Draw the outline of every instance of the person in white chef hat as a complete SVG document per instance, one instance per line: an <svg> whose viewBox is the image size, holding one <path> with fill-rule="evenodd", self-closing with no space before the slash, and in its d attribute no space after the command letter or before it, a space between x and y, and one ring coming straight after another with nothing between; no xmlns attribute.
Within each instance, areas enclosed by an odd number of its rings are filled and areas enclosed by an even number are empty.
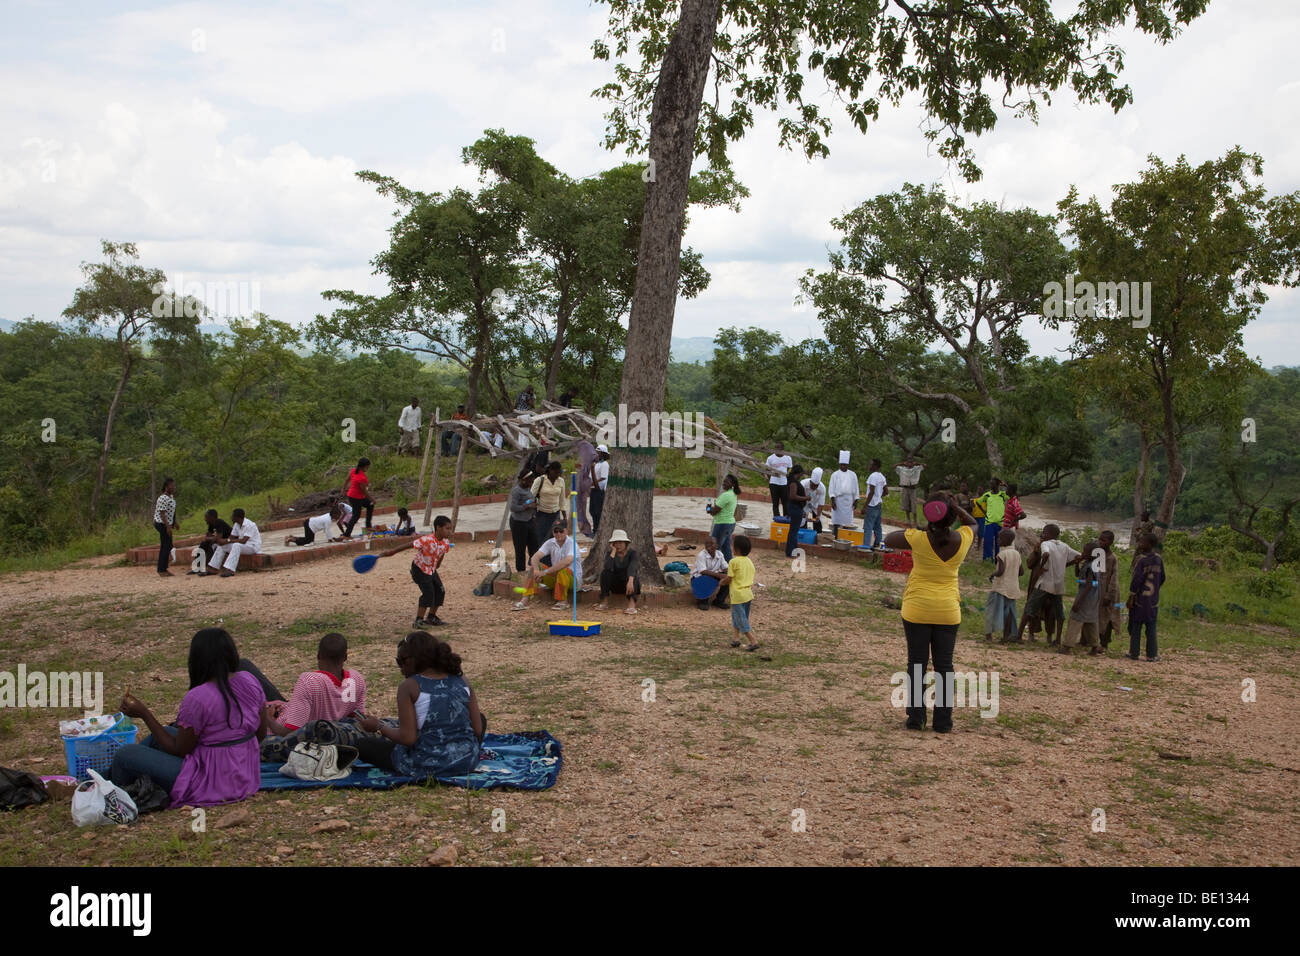
<svg viewBox="0 0 1300 956"><path fill-rule="evenodd" d="M850 454L849 450L841 450L839 454L839 468L832 475L827 486L827 493L831 503L832 513L831 518L833 535L840 528L855 529L854 506L856 502L862 495L859 479L855 472L849 468Z"/></svg>

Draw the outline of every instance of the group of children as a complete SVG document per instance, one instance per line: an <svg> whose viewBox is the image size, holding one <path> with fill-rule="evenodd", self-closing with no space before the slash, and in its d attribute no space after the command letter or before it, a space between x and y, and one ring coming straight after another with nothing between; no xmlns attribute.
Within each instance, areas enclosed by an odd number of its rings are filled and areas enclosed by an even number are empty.
<svg viewBox="0 0 1300 956"><path fill-rule="evenodd" d="M1067 654L1076 646L1088 647L1090 655L1104 655L1112 637L1123 626L1122 609L1129 610L1130 659L1140 658L1142 630L1146 633L1146 660L1159 661L1156 633L1159 592L1166 578L1162 559L1155 549L1157 540L1151 532L1140 533L1126 601L1120 602L1118 560L1113 550L1114 534L1107 529L1078 552L1060 539L1058 525L1045 525L1040 541L1023 567L1020 554L1015 547L1015 531L1009 528L1000 530L991 587L985 610L986 641L1000 631L1003 642L1021 643L1027 628L1032 642L1042 628L1049 643ZM1067 617L1064 606L1066 568L1074 568L1078 589ZM1020 580L1027 567L1030 572L1023 618L1017 626L1017 600L1021 597Z"/></svg>

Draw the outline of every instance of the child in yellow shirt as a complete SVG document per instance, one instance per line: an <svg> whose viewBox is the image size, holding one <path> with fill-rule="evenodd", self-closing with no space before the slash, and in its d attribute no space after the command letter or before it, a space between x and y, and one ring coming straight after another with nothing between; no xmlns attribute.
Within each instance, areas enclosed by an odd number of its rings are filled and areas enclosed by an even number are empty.
<svg viewBox="0 0 1300 956"><path fill-rule="evenodd" d="M731 606L733 628L736 635L730 646L734 648L742 646L742 640L748 640L744 650L752 652L760 646L755 640L750 622L750 608L753 597L753 586L755 575L754 565L748 556L751 551L751 543L745 535L737 535L732 540L732 547L735 555L727 565L727 574L720 583L729 585L729 598Z"/></svg>

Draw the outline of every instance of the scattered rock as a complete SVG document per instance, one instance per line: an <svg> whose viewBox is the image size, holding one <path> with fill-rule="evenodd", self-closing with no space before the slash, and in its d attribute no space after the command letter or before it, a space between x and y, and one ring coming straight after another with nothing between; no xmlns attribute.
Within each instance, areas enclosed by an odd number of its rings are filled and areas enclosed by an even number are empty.
<svg viewBox="0 0 1300 956"><path fill-rule="evenodd" d="M455 846L449 845L438 849L427 858L427 864L431 866L451 866L455 864L458 856L457 850Z"/></svg>
<svg viewBox="0 0 1300 956"><path fill-rule="evenodd" d="M773 839L779 835L779 831L774 828L762 831L762 836L766 839Z"/></svg>
<svg viewBox="0 0 1300 956"><path fill-rule="evenodd" d="M326 833L339 832L345 830L350 829L351 825L348 821L340 819L333 819L317 824L311 828L310 832L315 833Z"/></svg>
<svg viewBox="0 0 1300 956"><path fill-rule="evenodd" d="M245 809L239 809L227 813L222 816L213 824L213 828L218 830L231 828L254 822L254 817L252 813Z"/></svg>
<svg viewBox="0 0 1300 956"><path fill-rule="evenodd" d="M854 847L846 847L843 851L843 857L846 859L857 859L862 858L864 854L861 849Z"/></svg>

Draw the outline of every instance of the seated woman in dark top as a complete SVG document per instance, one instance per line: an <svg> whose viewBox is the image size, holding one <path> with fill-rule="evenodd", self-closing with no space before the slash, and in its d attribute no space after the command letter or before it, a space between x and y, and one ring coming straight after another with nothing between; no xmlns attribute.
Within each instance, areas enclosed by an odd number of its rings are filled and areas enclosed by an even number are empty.
<svg viewBox="0 0 1300 956"><path fill-rule="evenodd" d="M629 538L624 530L615 530L610 539L611 549L605 560L600 579L600 602L595 609L602 610L607 609L607 598L612 592L625 593L628 599L628 605L624 613L638 614L637 601L641 593L638 569L638 556L636 550L631 548Z"/></svg>
<svg viewBox="0 0 1300 956"><path fill-rule="evenodd" d="M398 726L393 726L370 715L360 714L355 723L369 735L356 741L360 759L379 767L420 779L469 773L477 765L485 724L476 696L462 674L461 658L445 643L425 632L413 631L399 644L396 661L405 679L397 691Z"/></svg>

